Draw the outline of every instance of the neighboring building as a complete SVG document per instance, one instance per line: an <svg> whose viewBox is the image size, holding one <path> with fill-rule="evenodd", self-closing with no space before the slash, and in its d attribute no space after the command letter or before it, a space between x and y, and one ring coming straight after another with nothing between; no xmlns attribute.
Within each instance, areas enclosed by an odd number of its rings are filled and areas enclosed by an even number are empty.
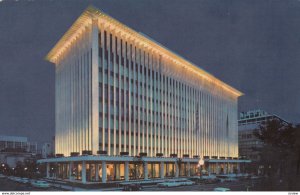
<svg viewBox="0 0 300 195"><path fill-rule="evenodd" d="M52 150L54 156L55 154L55 136L53 136L51 142Z"/></svg>
<svg viewBox="0 0 300 195"><path fill-rule="evenodd" d="M13 136L0 135L0 162L3 163L7 164L11 167L15 167L17 162L22 162L26 159L29 158L37 153L37 143L32 143L28 141L27 137Z"/></svg>
<svg viewBox="0 0 300 195"><path fill-rule="evenodd" d="M27 137L13 136L0 135L0 150L1 152L10 151L26 152L33 153L37 153L37 143L28 141Z"/></svg>
<svg viewBox="0 0 300 195"><path fill-rule="evenodd" d="M186 176L196 175L199 171L198 166L199 157L205 158L205 169L211 173L232 173L239 170L238 162L246 162L238 159L238 139L237 108L238 98L242 93L228 85L144 35L133 30L95 8L89 6L48 54L46 59L55 64L56 84L56 116L55 151L56 155L65 157L40 160L39 163L47 163L48 177L53 167L57 165L55 175L60 178L78 179L84 183L101 179L103 183L108 181Z"/></svg>
<svg viewBox="0 0 300 195"><path fill-rule="evenodd" d="M54 151L53 152L53 147L51 143L44 143L42 146L42 147L41 151L42 149L41 155L42 153L42 158L46 158L52 155L53 155Z"/></svg>
<svg viewBox="0 0 300 195"><path fill-rule="evenodd" d="M249 159L255 164L260 161L260 150L263 146L263 142L256 137L253 134L255 130L259 128L262 123L268 121L276 119L285 122L283 123L288 123L288 122L274 114L270 114L262 110L250 110L252 111L245 112L241 112L239 117L238 126L239 132L238 130L239 140L239 156L242 157ZM259 166L258 164L257 167ZM257 166L252 166L255 167Z"/></svg>

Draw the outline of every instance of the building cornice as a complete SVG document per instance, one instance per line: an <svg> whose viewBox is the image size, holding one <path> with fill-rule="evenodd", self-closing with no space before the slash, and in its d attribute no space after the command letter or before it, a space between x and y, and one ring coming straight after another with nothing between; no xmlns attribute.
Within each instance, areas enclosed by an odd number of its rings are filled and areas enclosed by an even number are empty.
<svg viewBox="0 0 300 195"><path fill-rule="evenodd" d="M229 92L235 96L238 97L243 95L243 93L221 81L209 73L190 62L177 54L171 51L157 42L142 34L137 32L96 8L90 5L79 17L68 30L47 55L45 59L53 63L57 64L58 60L72 43L75 40L80 36L87 26L91 24L93 19L98 19L99 24L110 26L113 31L117 32L121 32L122 35L128 39L132 39L133 40L146 49L151 50L156 53L178 65L198 75L202 78L209 81L222 88Z"/></svg>

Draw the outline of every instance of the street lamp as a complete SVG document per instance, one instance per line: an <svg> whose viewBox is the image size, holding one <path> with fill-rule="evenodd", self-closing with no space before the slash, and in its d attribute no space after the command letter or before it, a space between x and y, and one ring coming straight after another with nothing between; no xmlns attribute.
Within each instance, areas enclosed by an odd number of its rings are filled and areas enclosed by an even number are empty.
<svg viewBox="0 0 300 195"><path fill-rule="evenodd" d="M198 162L198 166L200 169L200 179L202 179L202 166L204 165L204 161L201 157L200 160Z"/></svg>

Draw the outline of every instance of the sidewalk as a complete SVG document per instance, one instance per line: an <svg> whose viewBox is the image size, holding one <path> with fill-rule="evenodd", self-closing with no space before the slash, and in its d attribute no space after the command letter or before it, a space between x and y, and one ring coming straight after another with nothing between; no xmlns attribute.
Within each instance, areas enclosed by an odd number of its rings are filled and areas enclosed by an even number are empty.
<svg viewBox="0 0 300 195"><path fill-rule="evenodd" d="M72 191L118 191L124 189L121 187L107 188L103 188L103 187L88 189L90 188L83 188L76 186L74 186L66 184L66 182L60 181L54 181L50 179L43 179L46 181L50 183L51 185L52 186L63 190Z"/></svg>

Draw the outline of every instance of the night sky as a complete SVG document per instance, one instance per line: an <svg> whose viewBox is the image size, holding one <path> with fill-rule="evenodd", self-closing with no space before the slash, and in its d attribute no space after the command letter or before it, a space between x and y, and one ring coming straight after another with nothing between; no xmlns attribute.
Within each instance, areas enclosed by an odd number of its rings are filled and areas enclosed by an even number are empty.
<svg viewBox="0 0 300 195"><path fill-rule="evenodd" d="M7 135L28 136L30 140L39 142L50 141L54 133L54 65L44 60L45 56L87 6L93 5L128 26L147 35L215 76L246 94L239 99L239 111L261 108L270 113L274 113L291 122L300 122L300 1L266 0L171 0L120 0L98 1L57 1L10 1L0 0L0 134Z"/></svg>

